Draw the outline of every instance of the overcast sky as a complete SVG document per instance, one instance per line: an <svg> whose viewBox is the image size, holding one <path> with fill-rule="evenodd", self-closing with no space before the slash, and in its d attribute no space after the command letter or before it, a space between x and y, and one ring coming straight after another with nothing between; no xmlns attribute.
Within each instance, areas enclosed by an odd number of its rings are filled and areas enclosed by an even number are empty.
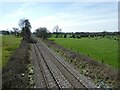
<svg viewBox="0 0 120 90"><path fill-rule="evenodd" d="M118 29L118 3L116 2L75 2L77 3L69 2L28 2L23 2L25 3L17 2L2 2L0 6L1 11L0 16L0 30L12 29L14 27L19 27L18 24L18 23L21 18L25 18L29 19L30 22L32 27L32 32L36 29L40 27L47 27L48 30L52 31L52 30L55 25L59 25L63 32L88 32L107 31L117 31Z"/></svg>

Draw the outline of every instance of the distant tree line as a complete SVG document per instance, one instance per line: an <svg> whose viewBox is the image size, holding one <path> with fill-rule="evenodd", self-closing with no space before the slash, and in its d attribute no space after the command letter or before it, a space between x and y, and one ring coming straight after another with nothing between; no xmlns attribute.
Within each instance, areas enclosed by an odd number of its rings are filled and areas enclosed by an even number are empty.
<svg viewBox="0 0 120 90"><path fill-rule="evenodd" d="M104 37L102 38L106 37L107 38L114 35L120 35L120 32L109 32L103 31L105 32L78 32L72 33L74 32L66 33L62 32L58 33L58 36L54 38L68 38L66 37L73 38L79 38L79 39L87 37L88 38L93 38L99 36L100 37ZM52 35L55 35L56 33L57 32L53 32Z"/></svg>
<svg viewBox="0 0 120 90"><path fill-rule="evenodd" d="M0 30L0 34L5 35L10 35L10 32L8 31L2 30L1 32Z"/></svg>
<svg viewBox="0 0 120 90"><path fill-rule="evenodd" d="M105 31L101 32L74 32L76 33L70 32L67 33L61 32L56 31L58 32L52 32L54 33L48 32L50 31L46 29L48 28L42 27L39 28L35 30L37 31L33 33L35 34L35 35L40 38L44 38L43 39L52 37L57 38L75 38L79 39L84 38L96 38L96 40L99 38L107 38L111 39L114 38L114 40L118 40L120 39L115 37L120 35L120 32L109 32Z"/></svg>
<svg viewBox="0 0 120 90"><path fill-rule="evenodd" d="M0 34L5 35L14 35L16 37L21 37L22 35L21 36L21 31L16 28L12 29L14 30L4 30L0 31ZM17 29L17 30L16 31L16 29Z"/></svg>

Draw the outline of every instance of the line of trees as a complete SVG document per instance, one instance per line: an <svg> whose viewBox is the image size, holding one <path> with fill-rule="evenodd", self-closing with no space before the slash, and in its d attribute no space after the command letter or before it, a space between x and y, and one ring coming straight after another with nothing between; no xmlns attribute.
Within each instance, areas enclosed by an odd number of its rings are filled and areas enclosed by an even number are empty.
<svg viewBox="0 0 120 90"><path fill-rule="evenodd" d="M75 38L79 39L84 38L94 38L94 36L96 40L99 38L107 38L117 40L119 41L119 39L120 38L116 37L120 35L120 32L104 32L106 31L102 32L81 32L69 33L59 32L55 33L57 32L50 33L47 29L47 28L42 27L44 28L41 27L37 29L36 28L36 33L35 33L37 37L45 39L46 38L52 37L57 38Z"/></svg>
<svg viewBox="0 0 120 90"><path fill-rule="evenodd" d="M92 38L96 37L105 38L110 38L110 39L114 37L112 36L115 36L120 35L120 32L109 32L105 31L101 32L77 32L73 33L73 32L66 33L62 32L62 29L58 27L60 26L57 25L55 27L54 25L53 32L52 34L46 27L40 27L36 29L34 33L37 37L45 39L53 36L56 38L69 38L67 37L72 38L79 38L77 39L86 38ZM0 31L0 33L5 35L9 35L11 34L17 36L15 37L19 37L23 36L23 40L24 39L28 41L30 41L31 35L31 30L30 32L31 28L32 28L30 23L28 19L20 19L19 23L18 23L20 28L22 29L20 31L19 28L13 27L13 31Z"/></svg>
<svg viewBox="0 0 120 90"><path fill-rule="evenodd" d="M1 32L0 30L0 34L5 35L10 35L11 33L9 31L3 30Z"/></svg>
<svg viewBox="0 0 120 90"><path fill-rule="evenodd" d="M61 38L68 38L66 37L73 38L80 38L78 39L82 38L86 38L84 37L90 38L99 37L103 37L104 39L104 37L108 38L112 36L115 36L120 34L120 32L109 32L103 31L105 32L78 32L72 33L74 32L69 33L65 33L63 32L58 33L58 37ZM53 32L52 35L54 36L56 33ZM57 38L56 36L55 38Z"/></svg>
<svg viewBox="0 0 120 90"><path fill-rule="evenodd" d="M21 37L21 33L20 30L16 31L16 29L14 32L14 28L13 30L4 30L0 31L0 34L5 35L14 35L16 37Z"/></svg>

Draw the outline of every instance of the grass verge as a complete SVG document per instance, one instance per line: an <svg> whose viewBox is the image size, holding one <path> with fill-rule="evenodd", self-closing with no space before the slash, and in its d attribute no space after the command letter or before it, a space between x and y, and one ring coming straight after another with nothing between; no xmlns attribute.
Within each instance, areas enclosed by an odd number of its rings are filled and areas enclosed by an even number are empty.
<svg viewBox="0 0 120 90"><path fill-rule="evenodd" d="M2 67L5 67L12 53L18 48L22 38L18 38L14 36L10 35L4 35L0 37L1 39L2 37L2 45L0 46L0 50L2 50L2 54L1 53L0 55L2 55L2 60L1 59L0 61L1 61L0 64L1 65L2 63ZM1 46L2 46L2 47L1 48Z"/></svg>

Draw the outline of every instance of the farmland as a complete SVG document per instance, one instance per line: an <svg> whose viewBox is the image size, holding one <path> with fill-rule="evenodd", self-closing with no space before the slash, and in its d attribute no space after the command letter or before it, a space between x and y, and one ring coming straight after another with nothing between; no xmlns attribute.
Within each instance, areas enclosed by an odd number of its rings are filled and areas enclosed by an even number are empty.
<svg viewBox="0 0 120 90"><path fill-rule="evenodd" d="M111 66L114 68L117 68L118 64L118 41L113 39L103 38L100 39L100 38L96 40L96 38L84 38L80 39L66 38L50 38L48 39L52 40L58 44L62 45L64 47L69 49L73 51L79 52L79 53L90 57L100 62L102 62Z"/></svg>
<svg viewBox="0 0 120 90"><path fill-rule="evenodd" d="M8 61L8 60L11 55L16 49L17 48L18 48L21 41L21 38L18 38L14 36L10 35L3 35L2 38L2 66L5 67Z"/></svg>

